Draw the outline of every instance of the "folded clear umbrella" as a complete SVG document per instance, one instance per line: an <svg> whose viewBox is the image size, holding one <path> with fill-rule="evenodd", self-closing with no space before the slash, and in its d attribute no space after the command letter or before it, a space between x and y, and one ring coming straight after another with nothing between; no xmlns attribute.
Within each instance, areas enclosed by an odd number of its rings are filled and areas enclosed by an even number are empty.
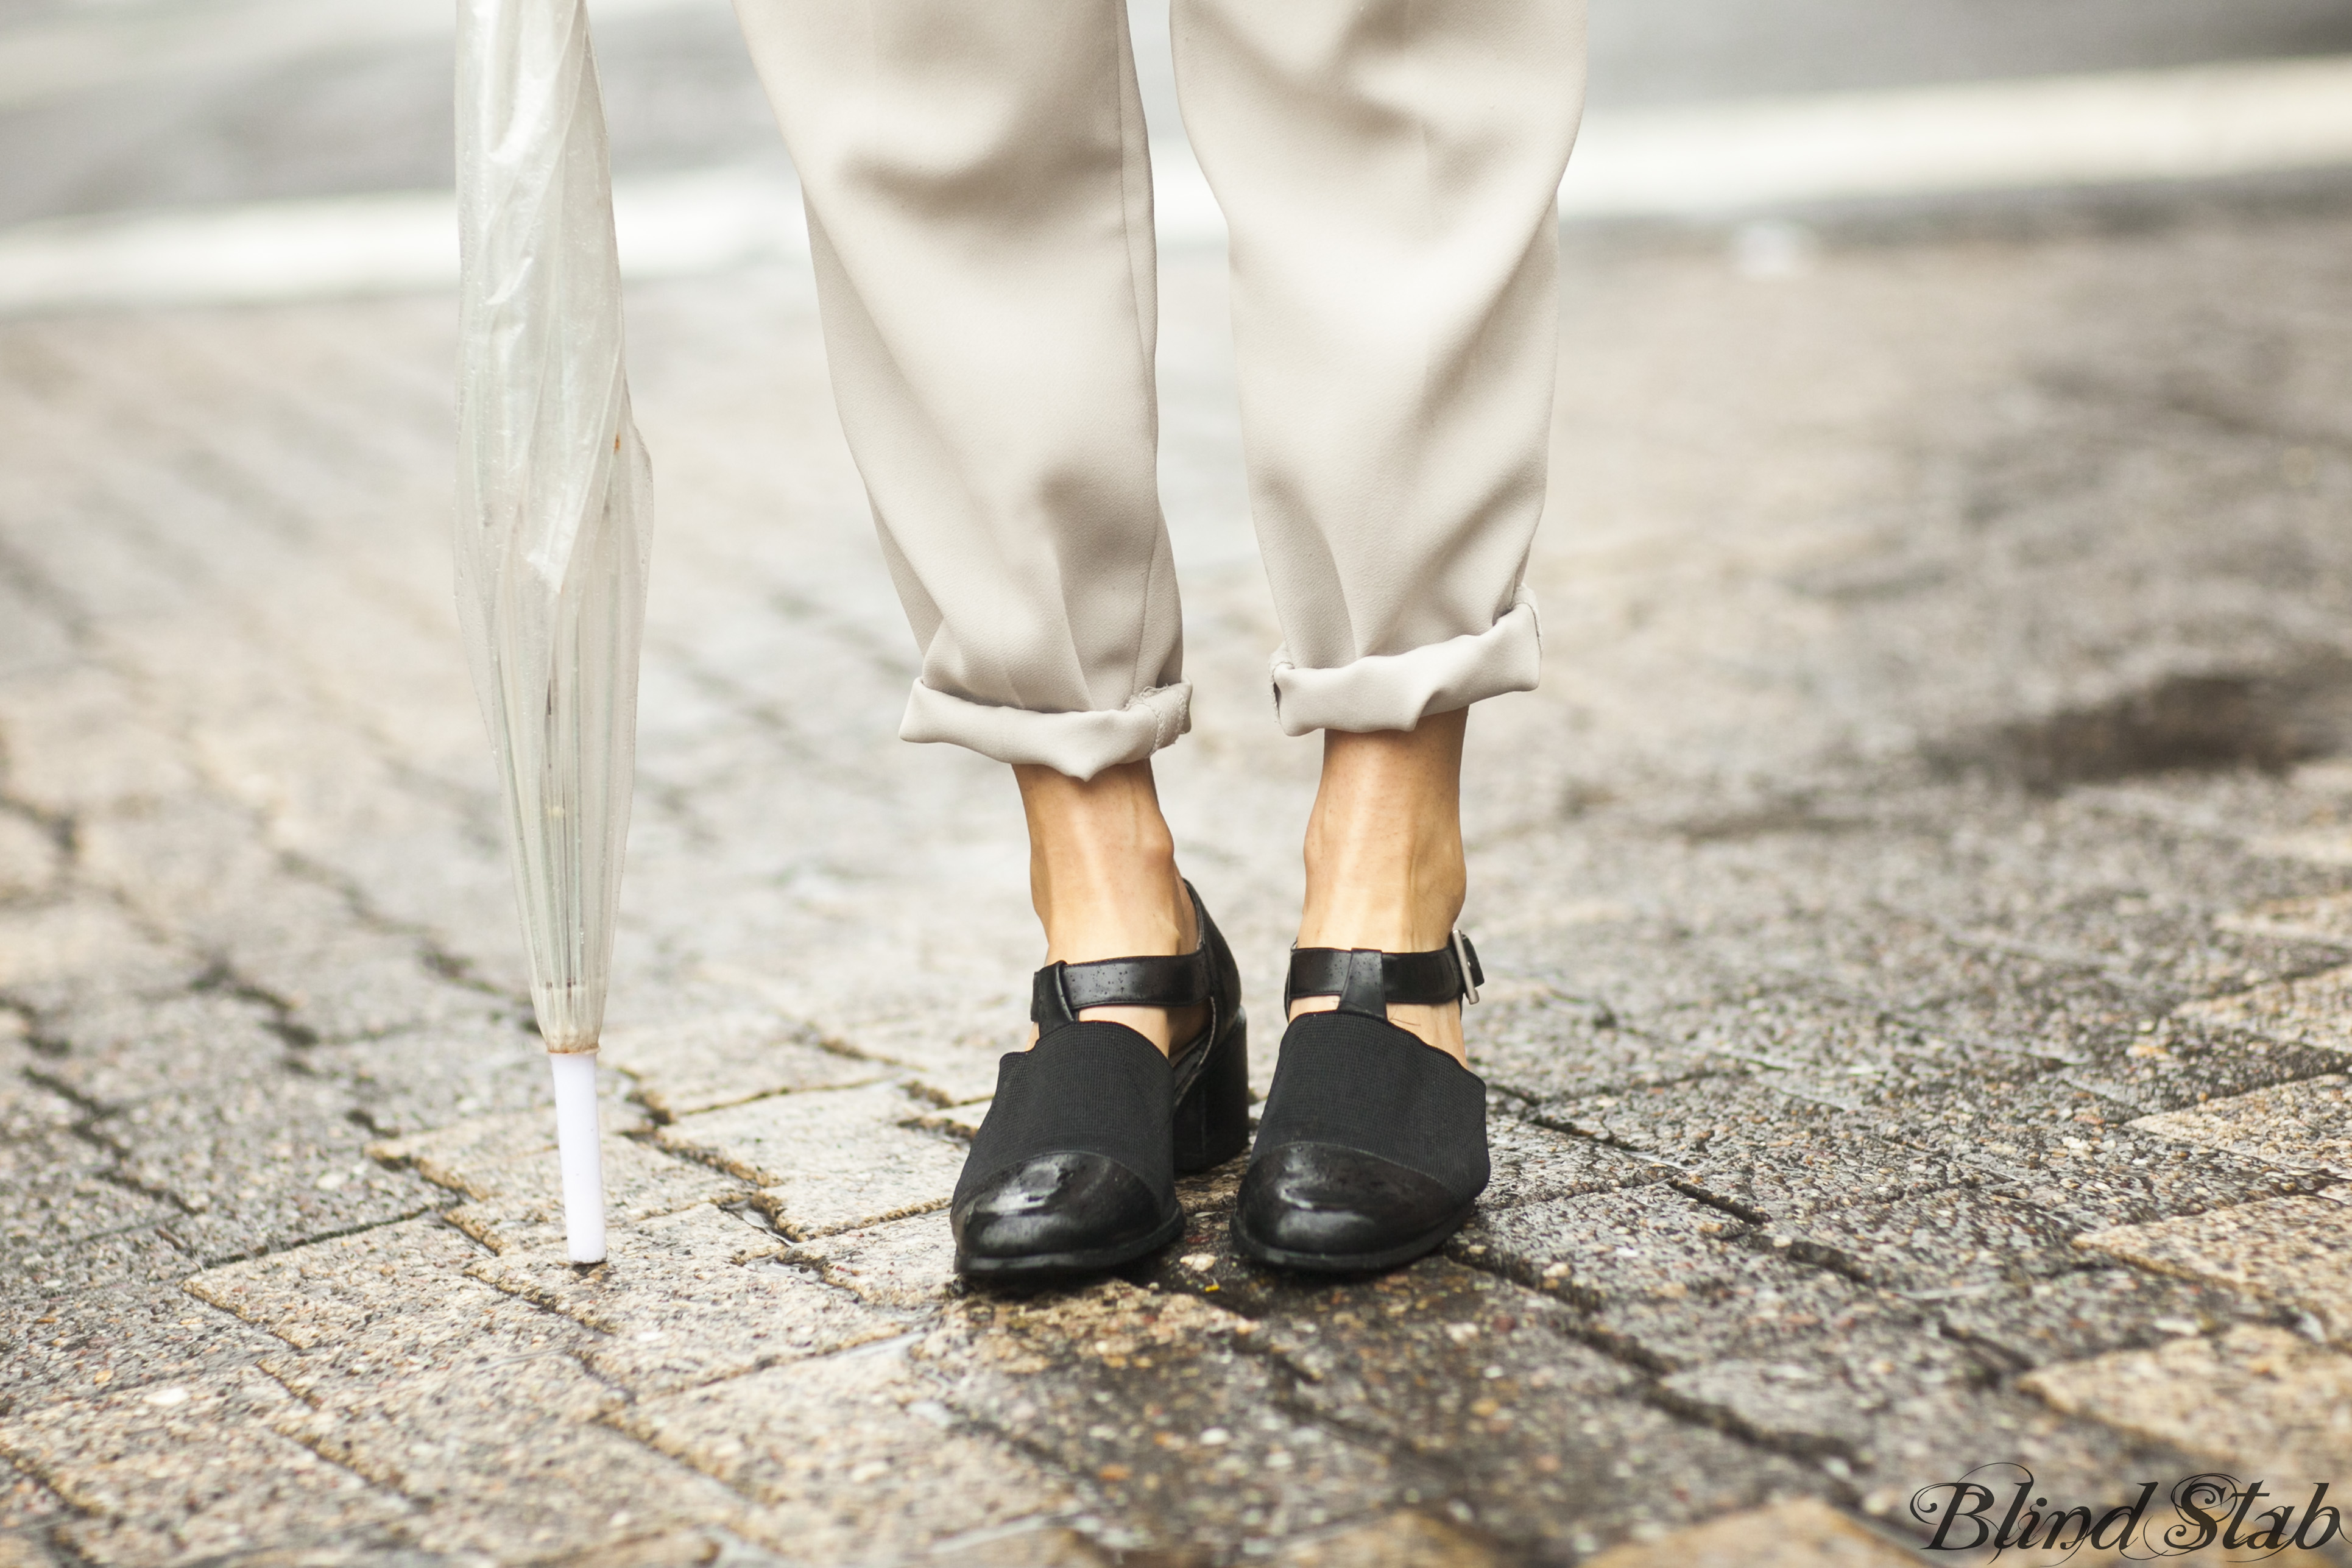
<svg viewBox="0 0 2352 1568"><path fill-rule="evenodd" d="M578 1263L602 1260L605 1247L594 1073L632 789L635 699L651 521L651 476L629 409L605 132L582 0L458 0L457 174L461 252L457 586L466 651L493 744L539 1026L551 1058L570 1257Z"/></svg>

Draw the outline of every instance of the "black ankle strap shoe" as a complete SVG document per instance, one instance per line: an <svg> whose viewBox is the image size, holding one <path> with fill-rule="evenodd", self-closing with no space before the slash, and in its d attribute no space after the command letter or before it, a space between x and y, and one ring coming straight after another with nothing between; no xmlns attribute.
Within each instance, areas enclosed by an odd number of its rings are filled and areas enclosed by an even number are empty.
<svg viewBox="0 0 2352 1568"><path fill-rule="evenodd" d="M1248 1067L1238 972L1227 945L1188 882L1201 939L1192 953L1047 964L1034 978L1032 1016L1040 1032L1034 1047L1002 1057L996 1095L976 1136L950 1206L959 1273L979 1281L1032 1282L1112 1268L1173 1241L1183 1226L1173 1176L1210 1168L1239 1154L1247 1143ZM1128 1026L1077 1017L1085 1009L1110 1005L1186 1007L1207 1004L1209 1025L1171 1059Z"/></svg>
<svg viewBox="0 0 2352 1568"><path fill-rule="evenodd" d="M1304 1014L1289 1024L1231 1226L1236 1249L1259 1262L1309 1271L1350 1273L1394 1267L1434 1249L1467 1218L1489 1179L1485 1085L1476 1075L1387 1018L1387 1005L1474 1001L1484 977L1475 949L1458 931L1448 946L1423 953L1386 953L1373 950L1294 949L1286 996L1334 995L1335 1010Z"/></svg>
<svg viewBox="0 0 2352 1568"><path fill-rule="evenodd" d="M1293 947L1285 988L1285 1012L1300 996L1333 995L1339 997L1338 1011L1356 1013L1387 1021L1386 1007L1391 1004L1441 1005L1461 999L1475 1005L1485 974L1469 937L1456 929L1446 947L1423 952L1392 953L1377 951Z"/></svg>

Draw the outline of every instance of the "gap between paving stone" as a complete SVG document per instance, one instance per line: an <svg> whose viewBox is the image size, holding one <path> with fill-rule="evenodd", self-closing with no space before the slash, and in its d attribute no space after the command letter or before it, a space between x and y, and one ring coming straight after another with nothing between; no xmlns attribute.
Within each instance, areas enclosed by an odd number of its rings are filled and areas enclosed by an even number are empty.
<svg viewBox="0 0 2352 1568"><path fill-rule="evenodd" d="M1261 1327L1188 1293L1151 1291L1118 1279L1026 1299L970 1296L950 1305L908 1352L939 1380L940 1402L983 1430L1082 1481L1093 1518L1110 1513L1105 1543L1122 1548L1181 1544L1229 1552L1249 1541L1286 1536L1421 1497L1443 1498L1449 1486L1436 1471L1400 1452L1366 1445L1289 1400L1290 1372L1248 1344Z"/></svg>
<svg viewBox="0 0 2352 1568"><path fill-rule="evenodd" d="M137 1568L220 1556L258 1545L303 1541L396 1542L416 1513L412 1504L283 1436L275 1425L295 1400L283 1386L254 1371L48 1406L0 1426L0 1451L46 1481L85 1517L59 1523L57 1533L85 1559Z"/></svg>
<svg viewBox="0 0 2352 1568"><path fill-rule="evenodd" d="M705 1205L611 1228L607 1260L589 1269L573 1266L562 1247L479 1260L467 1267L467 1275L609 1335L583 1352L591 1369L640 1397L736 1377L784 1361L802 1361L906 1332L910 1321L779 1260L787 1245L774 1235Z"/></svg>
<svg viewBox="0 0 2352 1568"><path fill-rule="evenodd" d="M425 1178L469 1200L447 1211L450 1221L499 1252L530 1250L552 1245L563 1235L562 1185L551 1120L541 1109L474 1120L426 1133L370 1144L368 1152L385 1163L412 1166ZM642 1113L608 1097L599 1106L604 1134L602 1144L608 1215L624 1223L752 1194L741 1184L707 1165L674 1158L628 1135L649 1126Z"/></svg>
<svg viewBox="0 0 2352 1568"><path fill-rule="evenodd" d="M729 1492L690 1483L687 1475L599 1421L629 1399L625 1389L593 1373L586 1363L614 1336L532 1300L466 1278L463 1269L487 1260L481 1247L438 1220L425 1219L210 1271L189 1282L190 1291L266 1328L294 1349L264 1358L260 1367L299 1399L268 1417L269 1428L403 1496L429 1505L404 1534L425 1551L485 1552L503 1561L604 1543L616 1531L730 1521L740 1502ZM728 1220L756 1243L756 1232Z"/></svg>
<svg viewBox="0 0 2352 1568"><path fill-rule="evenodd" d="M837 1048L815 1029L775 1013L739 1011L666 1024L633 1026L608 1031L599 1047L602 1064L629 1075L635 1086L634 1097L664 1122L777 1094L859 1086L898 1075L902 1069Z"/></svg>
<svg viewBox="0 0 2352 1568"><path fill-rule="evenodd" d="M784 1235L797 1241L943 1208L950 1199L966 1152L961 1143L921 1130L917 1124L927 1110L895 1084L880 1083L852 1089L821 1089L775 1096L680 1119L656 1130L653 1140L663 1148L700 1160L761 1189L755 1200Z"/></svg>
<svg viewBox="0 0 2352 1568"><path fill-rule="evenodd" d="M614 1415L614 1423L654 1449L713 1477L752 1500L734 1524L742 1533L799 1562L845 1563L915 1558L955 1537L1008 1530L1036 1530L1069 1515L1080 1500L1068 1482L1017 1448L962 1424L941 1404L939 1384L908 1359L903 1337L869 1352L831 1355L639 1402Z"/></svg>

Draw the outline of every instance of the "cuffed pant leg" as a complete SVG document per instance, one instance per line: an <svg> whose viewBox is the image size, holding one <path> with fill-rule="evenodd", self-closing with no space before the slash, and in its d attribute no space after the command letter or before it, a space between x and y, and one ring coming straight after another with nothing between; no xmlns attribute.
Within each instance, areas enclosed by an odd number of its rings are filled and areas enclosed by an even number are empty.
<svg viewBox="0 0 2352 1568"><path fill-rule="evenodd" d="M1582 0L1176 0L1171 13L1180 95L1188 132L1228 221L1244 430L1255 516L1286 642L1273 667L1276 706L1286 731L1410 729L1423 716L1535 685L1539 654L1535 606L1521 580L1543 500L1558 345L1556 195L1580 112L1584 62Z"/></svg>
<svg viewBox="0 0 2352 1568"><path fill-rule="evenodd" d="M1080 778L1162 747L1189 727L1178 594L1156 490L1155 298L1149 160L1123 3L1097 0L737 0L745 34L803 183L824 333L842 423L871 498L885 555L921 650L921 671L900 731L907 739L952 741L1006 762L1042 763Z"/></svg>

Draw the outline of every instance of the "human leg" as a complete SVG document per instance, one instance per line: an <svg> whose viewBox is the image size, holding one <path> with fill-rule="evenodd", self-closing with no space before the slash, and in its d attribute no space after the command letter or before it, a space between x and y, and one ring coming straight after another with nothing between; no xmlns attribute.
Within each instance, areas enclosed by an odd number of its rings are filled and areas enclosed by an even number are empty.
<svg viewBox="0 0 2352 1568"><path fill-rule="evenodd" d="M1032 841L1032 894L1048 944L1033 992L1034 1047L1000 1061L999 1088L950 1208L962 1270L1018 1279L1114 1266L1181 1227L1173 1172L1230 1157L1246 1139L1246 1064L1237 973L1213 927L1179 878L1147 760L1189 725L1172 560L1156 497L1155 311L1149 162L1122 0L738 0L745 31L802 175L835 396L923 661L900 732L909 740L950 740L1014 765Z"/></svg>
<svg viewBox="0 0 2352 1568"><path fill-rule="evenodd" d="M1047 937L1047 962L1087 962L1134 954L1175 954L1192 952L1200 940L1192 906L1177 868L1172 836L1160 812L1149 761L1114 765L1084 783L1037 763L1016 767L1030 836L1032 901ZM1142 1034L1164 1053L1189 1043L1207 1023L1206 1007L1195 1005L1181 1009L1104 1006L1079 1009L1079 1018L1124 1024Z"/></svg>
<svg viewBox="0 0 2352 1568"><path fill-rule="evenodd" d="M1159 810L1149 762L1114 765L1084 783L1038 764L1016 768L1030 830L1033 902L1048 936L1048 962L1033 982L1031 1047L1001 1058L997 1089L950 1205L960 1270L973 1279L1024 1282L1113 1268L1170 1241L1182 1228L1173 1177L1229 1161L1247 1145L1247 1038L1236 964L1196 895L1176 872L1172 838Z"/></svg>
<svg viewBox="0 0 2352 1568"><path fill-rule="evenodd" d="M1523 568L1543 504L1557 342L1555 196L1581 104L1581 0L1314 0L1272 7L1240 0L1178 0L1173 25L1186 126L1231 226L1234 325L1254 510L1285 638L1272 669L1277 712L1288 732L1326 731L1324 772L1306 843L1308 890L1291 973L1291 1022L1234 1220L1236 1245L1250 1257L1291 1267L1343 1270L1385 1267L1433 1248L1465 1218L1487 1179L1483 1084L1465 1068L1458 1002L1476 979L1475 955L1452 931L1465 889L1457 804L1465 710L1484 698L1534 686L1540 643Z"/></svg>
<svg viewBox="0 0 2352 1568"><path fill-rule="evenodd" d="M1412 731L1325 732L1322 779L1306 836L1307 893L1297 944L1306 949L1374 949L1393 952L1419 952L1446 946L1461 911L1467 885L1459 818L1459 783L1466 709L1426 717ZM1390 1003L1388 1019L1466 1066L1459 1004ZM1338 995L1295 997L1289 1016L1334 1009Z"/></svg>

